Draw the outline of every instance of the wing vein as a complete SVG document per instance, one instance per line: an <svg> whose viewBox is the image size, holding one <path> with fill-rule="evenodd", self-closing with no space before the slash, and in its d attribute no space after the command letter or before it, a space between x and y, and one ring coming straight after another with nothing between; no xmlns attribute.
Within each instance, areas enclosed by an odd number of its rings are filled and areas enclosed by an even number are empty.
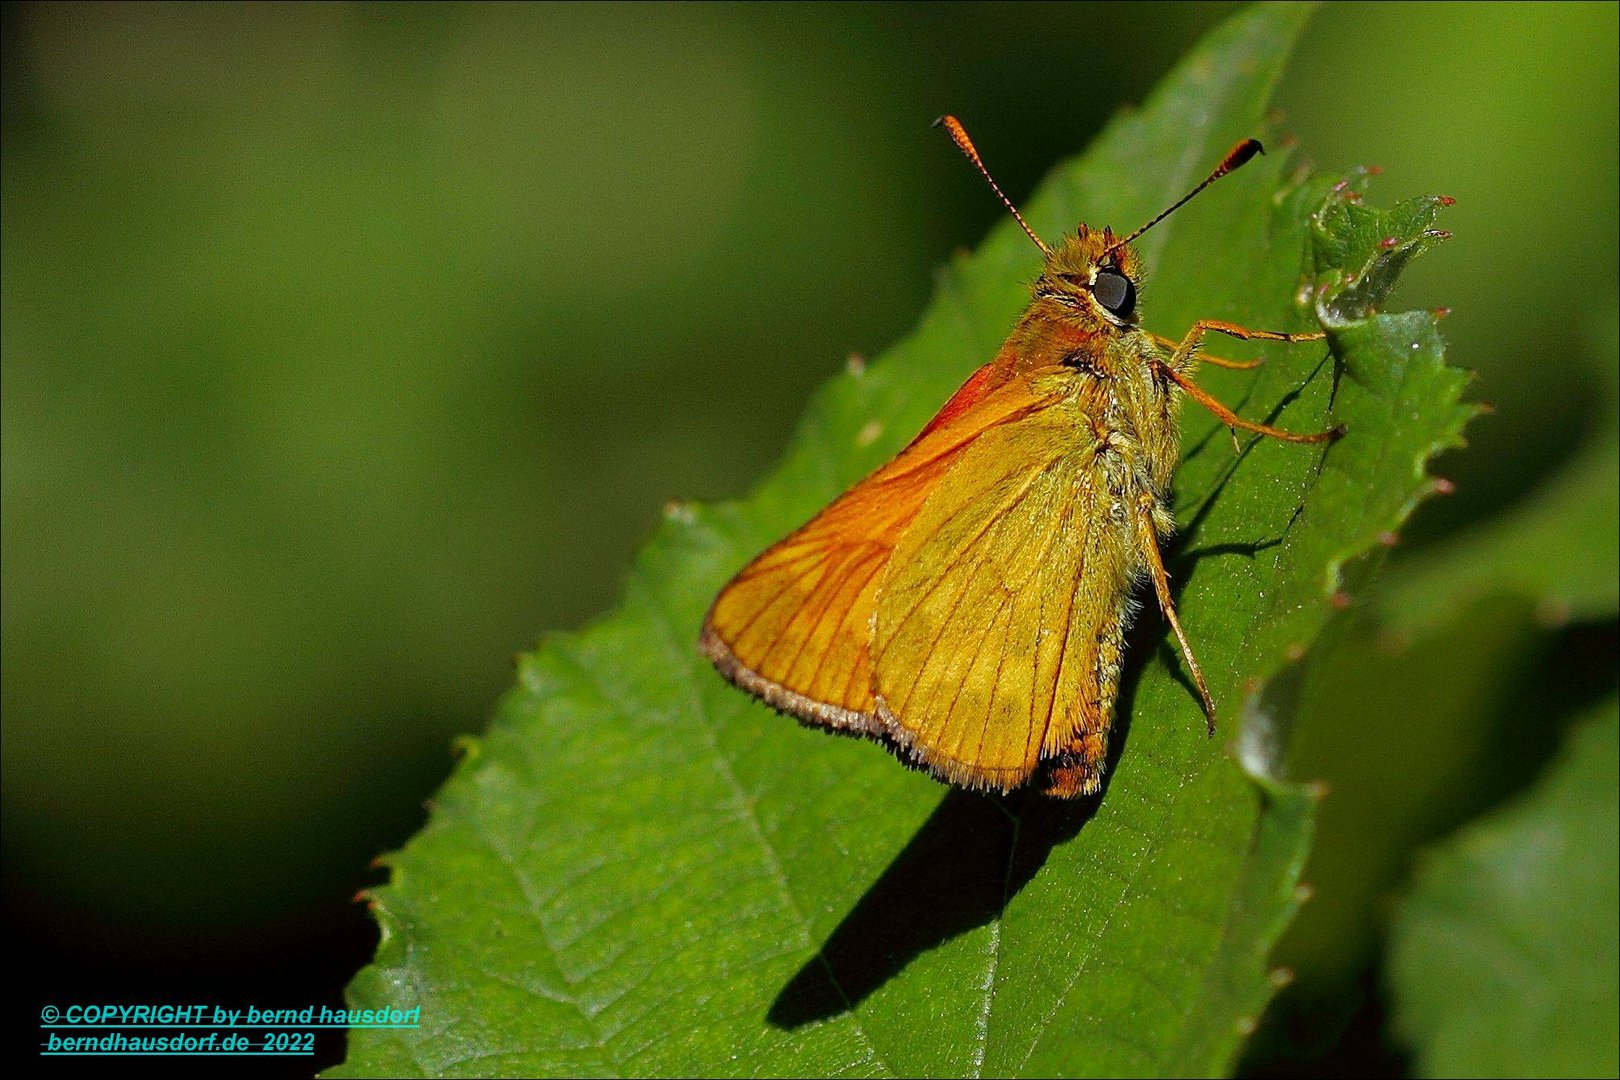
<svg viewBox="0 0 1620 1080"><path fill-rule="evenodd" d="M964 678L959 681L942 721L942 733L950 728L950 722L960 701L962 692L979 660L990 637L989 632L980 637L964 673ZM960 753L961 744L971 718L965 718L962 731L948 756L958 761L962 760ZM995 614L989 622L989 628L993 631L1011 596L1004 594ZM981 724L981 747L983 726ZM943 738L940 746L943 751Z"/></svg>
<svg viewBox="0 0 1620 1080"><path fill-rule="evenodd" d="M976 548L980 539L990 530L1021 504L1028 490L1055 463L1049 462L1043 469L1031 472L1019 490L1011 494L984 523L975 534L961 545L960 552L965 553ZM894 635L899 632L931 595L925 592L894 625ZM925 535L922 542L926 544L936 539L946 523L942 522ZM955 569L961 569L960 554L947 559L946 566Z"/></svg>
<svg viewBox="0 0 1620 1080"><path fill-rule="evenodd" d="M784 629L791 629L800 615L816 596L823 584L837 572L836 568L847 561L841 556L837 562L828 564L813 586L799 597L799 602L784 625ZM792 659L781 669L781 677L775 680L783 686L793 689L790 680L813 636L814 629L819 626L820 614L814 615L807 632L801 636L793 653Z"/></svg>
<svg viewBox="0 0 1620 1080"><path fill-rule="evenodd" d="M808 689L813 689L817 684L829 655L836 651L836 644L856 605L853 598L849 604L839 605L835 594L831 605L822 610L827 611L842 611L838 621L834 626L831 636L822 648L808 679L802 684ZM854 568L864 561L873 564L860 579L860 584L853 594L858 597L885 563L879 556L886 554L880 549L870 549L851 562L851 568L846 574L845 586L856 578L858 571ZM819 617L811 628L812 632L821 625ZM806 634L806 642L810 639L811 634ZM829 701L828 704L843 704Z"/></svg>
<svg viewBox="0 0 1620 1080"><path fill-rule="evenodd" d="M1000 654L997 660L996 674L992 682L992 696L987 705L986 715L982 717L979 727L979 737L972 761L982 760L984 741L989 729L991 717L994 712L995 697L994 692L999 685L1000 677L1005 665L1007 654L1007 646L1011 635L1012 619L1009 617L1002 641ZM1004 599L1003 603L991 625L992 629L1013 596L1009 593ZM960 750L961 742L959 737L956 749Z"/></svg>

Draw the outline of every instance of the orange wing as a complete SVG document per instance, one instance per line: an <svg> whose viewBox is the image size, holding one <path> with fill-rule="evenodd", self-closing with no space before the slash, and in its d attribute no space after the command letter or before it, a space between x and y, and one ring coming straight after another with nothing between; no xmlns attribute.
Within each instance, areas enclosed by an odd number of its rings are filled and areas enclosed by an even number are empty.
<svg viewBox="0 0 1620 1080"><path fill-rule="evenodd" d="M757 557L722 590L706 618L699 646L729 680L775 707L807 721L836 729L881 734L873 692L870 635L877 585L901 536L937 485L966 450L985 433L1029 415L1045 404L1026 379L1007 380L1007 363L1000 359L976 371L917 438L891 461L833 502L810 522Z"/></svg>
<svg viewBox="0 0 1620 1080"><path fill-rule="evenodd" d="M1109 483L1091 419L1103 413L1097 383L1064 370L1031 373L1030 383L1060 388L1047 406L976 439L914 515L879 582L871 636L873 683L882 734L939 777L961 785L1007 790L1026 781L1042 761L1064 757L1064 768L1080 768L1075 790L1093 790L1100 776L1117 679L1130 582L1135 562L1131 514Z"/></svg>

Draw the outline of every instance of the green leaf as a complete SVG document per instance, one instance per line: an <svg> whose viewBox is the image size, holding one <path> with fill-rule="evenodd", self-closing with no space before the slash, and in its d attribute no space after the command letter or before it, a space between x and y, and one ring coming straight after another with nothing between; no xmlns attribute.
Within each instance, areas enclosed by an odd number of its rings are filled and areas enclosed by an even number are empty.
<svg viewBox="0 0 1620 1080"><path fill-rule="evenodd" d="M1390 972L1397 1030L1416 1050L1420 1076L1613 1076L1620 1070L1620 933L1615 916L1620 907L1620 710L1613 698L1574 733L1562 755L1521 799L1477 822L1430 853L1394 926Z"/></svg>
<svg viewBox="0 0 1620 1080"><path fill-rule="evenodd" d="M1287 762L1291 774L1321 779L1332 792L1318 809L1315 843L1303 875L1314 893L1273 954L1298 977L1268 1017L1268 1034L1309 1054L1314 1043L1338 1035L1342 1012L1358 1003L1367 969L1381 952L1388 921L1389 893L1405 881L1414 849L1448 833L1522 784L1514 774L1539 757L1542 738L1524 723L1525 682L1532 682L1540 706L1548 704L1537 659L1548 646L1523 600L1500 598L1468 606L1465 618L1444 633L1425 635L1402 647L1392 647L1388 633L1371 617L1336 635L1335 646L1312 657L1300 707L1301 722ZM1503 739L1514 739L1519 747L1511 762L1500 752Z"/></svg>
<svg viewBox="0 0 1620 1080"><path fill-rule="evenodd" d="M1291 926L1274 954L1299 976L1269 1016L1264 1040L1306 1057L1318 1056L1366 995L1367 971L1383 951L1393 896L1410 875L1412 854L1523 787L1553 747L1560 718L1583 693L1579 680L1568 679L1570 638L1547 633L1546 626L1613 616L1616 592L1617 457L1620 453L1616 313L1612 295L1608 312L1575 358L1591 366L1598 427L1577 445L1563 469L1502 514L1392 563L1379 586L1374 604L1332 650L1313 658L1300 713L1308 717L1288 759L1293 774L1323 778L1334 794L1319 809L1315 847L1304 872L1315 897ZM1504 739L1515 745L1511 757L1500 752Z"/></svg>
<svg viewBox="0 0 1620 1080"><path fill-rule="evenodd" d="M1122 685L1112 773L1101 799L1073 803L967 795L900 767L878 746L801 729L724 684L693 648L703 612L726 577L900 447L974 368L991 357L1026 298L1038 255L1010 221L947 271L917 330L869 367L856 367L817 394L781 467L742 504L675 508L637 560L619 608L581 635L555 637L520 663L519 684L438 797L426 828L390 861L394 877L372 899L383 937L376 960L350 987L355 1008L422 1005L419 1030L354 1031L343 1074L1185 1074L1224 1071L1274 988L1266 953L1297 905L1294 884L1311 835L1312 798L1270 774L1292 722L1295 661L1332 616L1334 597L1365 574L1368 555L1431 486L1422 463L1459 438L1463 376L1447 367L1429 314L1349 318L1350 290L1372 304L1391 283L1377 243L1398 228L1400 245L1419 245L1437 204L1421 199L1387 216L1352 208L1358 192L1296 175L1274 154L1224 182L1143 237L1148 325L1176 337L1201 316L1278 330L1316 326L1312 302L1332 309L1333 358L1320 345L1220 351L1269 359L1257 372L1208 370L1202 381L1246 415L1303 431L1345 422L1350 434L1329 448L1246 439L1239 454L1207 413L1188 411L1177 499L1183 534L1169 558L1183 616L1224 714L1222 738L1205 739L1200 708L1158 617L1139 619ZM1080 221L1132 228L1186 192L1237 139L1262 130L1270 93L1308 8L1265 4L1235 16L1186 59L1139 112L1116 121L1085 156L1056 170L1025 208L1035 229L1052 236Z"/></svg>
<svg viewBox="0 0 1620 1080"><path fill-rule="evenodd" d="M1380 606L1394 626L1412 635L1431 631L1478 597L1496 594L1524 595L1537 603L1541 620L1550 625L1612 617L1620 606L1620 575L1615 574L1614 553L1620 546L1620 325L1612 297L1606 325L1594 329L1590 348L1578 351L1589 363L1598 411L1596 430L1581 442L1561 470L1500 516L1404 564ZM1548 438L1565 438L1564 432L1547 432Z"/></svg>

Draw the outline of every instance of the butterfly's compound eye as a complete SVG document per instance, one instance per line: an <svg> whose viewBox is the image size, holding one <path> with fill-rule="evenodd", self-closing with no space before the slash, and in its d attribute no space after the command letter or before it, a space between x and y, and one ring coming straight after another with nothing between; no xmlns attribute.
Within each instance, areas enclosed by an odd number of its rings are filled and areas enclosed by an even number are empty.
<svg viewBox="0 0 1620 1080"><path fill-rule="evenodd" d="M1135 287L1125 275L1113 271L1105 270L1097 273L1092 285L1093 296L1108 311L1121 318L1129 318L1135 305Z"/></svg>

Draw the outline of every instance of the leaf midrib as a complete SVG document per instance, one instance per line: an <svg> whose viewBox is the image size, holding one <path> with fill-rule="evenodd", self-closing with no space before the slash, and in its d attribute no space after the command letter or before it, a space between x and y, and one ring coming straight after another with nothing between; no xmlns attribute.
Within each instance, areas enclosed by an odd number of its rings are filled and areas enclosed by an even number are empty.
<svg viewBox="0 0 1620 1080"><path fill-rule="evenodd" d="M1161 842L1159 831L1148 837L1148 848L1108 910L1108 914L1074 973L1036 1029L1035 1034L1013 1075L1021 1075L1044 1041L1044 1034L1094 957L1112 922L1134 889L1142 871ZM992 947L985 983L982 1026L974 1076L982 1079L984 1062L988 1059L996 993L996 976L1003 944L1002 924L1010 895L1011 872L1017 861L1020 832L1016 827L1009 849L1001 906L992 924ZM1207 118L1223 112L1218 107L1206 110L1197 139L1187 139L1186 149L1164 182L1160 201L1167 206L1191 185L1203 159L1209 156L1209 141L1213 126ZM1142 244L1144 265L1152 265L1161 256L1174 231L1173 218L1146 234ZM1072 219L1079 220L1072 187L1058 188L1056 198ZM1175 797L1179 798L1187 785L1205 770L1207 762L1185 778ZM1162 821L1169 811L1169 801L1159 805L1158 818ZM1229 81L1219 95L1223 98L1231 92Z"/></svg>

